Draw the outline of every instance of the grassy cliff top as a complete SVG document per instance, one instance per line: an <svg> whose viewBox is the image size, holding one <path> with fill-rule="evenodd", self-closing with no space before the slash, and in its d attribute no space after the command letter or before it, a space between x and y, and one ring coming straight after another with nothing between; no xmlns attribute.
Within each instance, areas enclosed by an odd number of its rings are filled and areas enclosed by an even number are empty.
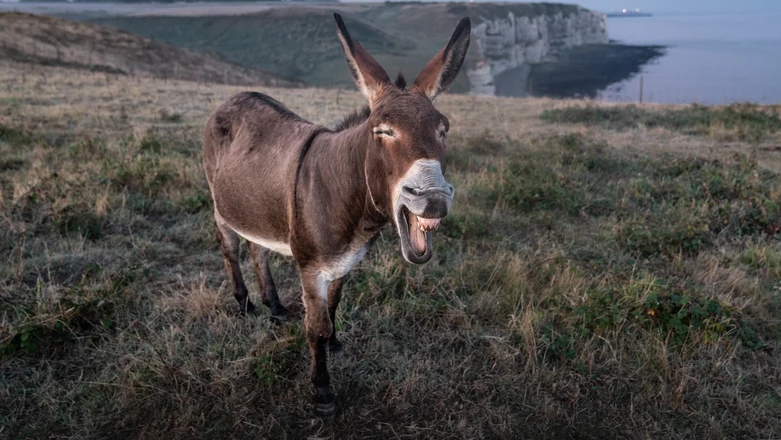
<svg viewBox="0 0 781 440"><path fill-rule="evenodd" d="M7 438L441 438L774 438L781 429L779 382L781 338L781 122L778 107L627 106L591 102L442 96L436 104L449 120L447 179L457 188L452 210L435 236L433 261L418 267L403 262L395 232L389 227L348 279L336 321L345 356L328 361L343 411L332 420L320 420L311 413L308 349L301 320L274 326L265 310L255 317L239 317L214 237L211 199L201 166L200 134L207 117L223 100L247 87L147 79L55 67L22 65L5 60L0 63L0 270L0 427ZM345 113L365 103L359 93L334 90L260 88L308 119L333 126ZM283 303L300 316L303 312L298 275L290 259L273 255L271 267ZM246 275L251 297L258 295L251 275ZM245 274L252 274L250 260L244 259Z"/></svg>

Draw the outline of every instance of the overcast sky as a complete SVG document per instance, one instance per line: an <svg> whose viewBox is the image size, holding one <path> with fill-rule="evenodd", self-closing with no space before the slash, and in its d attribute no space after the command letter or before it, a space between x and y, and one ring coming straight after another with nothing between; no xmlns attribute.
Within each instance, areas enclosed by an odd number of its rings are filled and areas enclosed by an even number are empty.
<svg viewBox="0 0 781 440"><path fill-rule="evenodd" d="M566 1L548 0L561 3L575 3L590 9L606 12L618 10L624 8L637 8L651 12L728 12L742 12L781 11L781 0L574 0Z"/></svg>

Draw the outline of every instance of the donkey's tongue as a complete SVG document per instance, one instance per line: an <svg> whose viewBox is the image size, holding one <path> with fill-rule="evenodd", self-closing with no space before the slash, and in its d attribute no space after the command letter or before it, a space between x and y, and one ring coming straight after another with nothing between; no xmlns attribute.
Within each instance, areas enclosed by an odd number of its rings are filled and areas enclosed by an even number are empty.
<svg viewBox="0 0 781 440"><path fill-rule="evenodd" d="M427 245L425 232L421 230L419 220L423 220L410 213L408 217L410 241L413 249L419 255L424 255L427 249Z"/></svg>

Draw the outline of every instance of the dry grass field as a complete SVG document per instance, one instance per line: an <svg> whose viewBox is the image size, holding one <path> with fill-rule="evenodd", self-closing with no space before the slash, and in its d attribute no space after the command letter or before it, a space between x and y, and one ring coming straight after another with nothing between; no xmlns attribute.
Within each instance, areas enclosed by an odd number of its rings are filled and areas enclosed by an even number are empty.
<svg viewBox="0 0 781 440"><path fill-rule="evenodd" d="M437 102L450 121L448 179L457 189L452 212L434 238L435 256L426 266L411 266L401 258L396 234L389 228L348 280L336 323L346 352L329 363L341 410L332 420L314 417L310 402L309 355L300 318L277 327L266 312L250 317L239 316L214 238L210 197L200 163L200 130L211 110L242 87L156 80L51 67L30 68L5 61L0 72L0 438L334 438L556 438L771 439L781 433L781 125L777 109L744 105L722 108L612 105L572 101L495 99L450 95ZM312 89L262 89L312 121L332 125L363 101L357 93ZM290 260L276 255L271 264L283 302L301 316L299 279Z"/></svg>

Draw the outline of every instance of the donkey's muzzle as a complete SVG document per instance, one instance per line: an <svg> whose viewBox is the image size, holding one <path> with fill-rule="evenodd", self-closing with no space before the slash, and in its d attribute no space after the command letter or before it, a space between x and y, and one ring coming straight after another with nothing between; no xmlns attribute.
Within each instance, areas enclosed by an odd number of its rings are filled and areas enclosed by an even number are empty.
<svg viewBox="0 0 781 440"><path fill-rule="evenodd" d="M418 188L407 186L402 187L402 194L401 198L405 206L412 212L420 217L428 219L441 219L447 215L454 195L454 187L448 183L440 187Z"/></svg>

